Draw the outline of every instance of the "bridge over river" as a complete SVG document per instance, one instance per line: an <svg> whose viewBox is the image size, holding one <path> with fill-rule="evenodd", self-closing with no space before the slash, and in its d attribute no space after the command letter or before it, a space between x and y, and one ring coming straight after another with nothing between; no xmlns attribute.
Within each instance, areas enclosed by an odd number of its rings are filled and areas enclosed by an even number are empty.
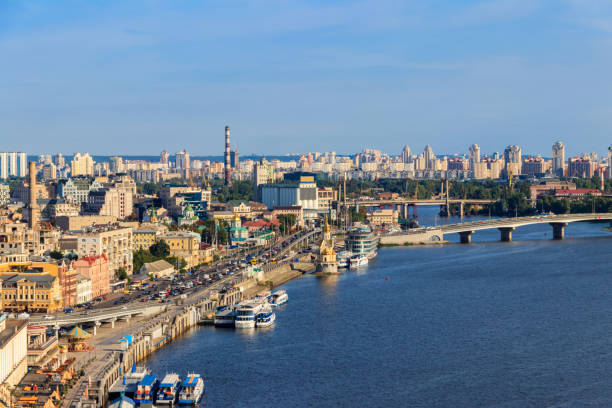
<svg viewBox="0 0 612 408"><path fill-rule="evenodd" d="M458 233L460 236L460 243L470 243L472 234L478 230L497 229L500 231L502 241L508 242L512 240L512 232L517 228L528 225L548 223L552 228L553 232L552 238L556 240L564 239L564 231L569 222L600 221L605 220L612 221L612 213L589 213L587 214L572 214L550 215L504 218L499 218L462 223L450 224L434 227L416 229L405 233L397 233L381 237L381 243L386 244L394 244L428 242L442 241L445 234Z"/></svg>

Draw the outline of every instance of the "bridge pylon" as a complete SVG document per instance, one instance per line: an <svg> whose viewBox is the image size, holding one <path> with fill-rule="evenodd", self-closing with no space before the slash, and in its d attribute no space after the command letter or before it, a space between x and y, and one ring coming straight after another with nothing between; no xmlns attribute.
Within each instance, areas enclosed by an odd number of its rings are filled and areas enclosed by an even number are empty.
<svg viewBox="0 0 612 408"><path fill-rule="evenodd" d="M565 227L569 224L566 222L551 222L550 224L553 228L553 240L563 240L564 238L564 231Z"/></svg>

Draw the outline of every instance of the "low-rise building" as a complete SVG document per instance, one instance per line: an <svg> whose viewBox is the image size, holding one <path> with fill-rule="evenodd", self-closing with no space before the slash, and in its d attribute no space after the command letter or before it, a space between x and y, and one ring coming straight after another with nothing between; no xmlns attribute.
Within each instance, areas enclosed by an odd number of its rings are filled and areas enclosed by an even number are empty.
<svg viewBox="0 0 612 408"><path fill-rule="evenodd" d="M199 264L199 245L201 241L200 235L192 232L187 232L177 231L175 232L169 232L159 237L159 239L165 241L168 245L170 249L170 255L183 258L187 263L188 268Z"/></svg>
<svg viewBox="0 0 612 408"><path fill-rule="evenodd" d="M19 263L8 263L0 264L0 280L2 280L2 305L4 310L12 312L32 312L51 313L63 308L62 292L58 275L58 267L54 264L39 262L23 262Z"/></svg>
<svg viewBox="0 0 612 408"><path fill-rule="evenodd" d="M91 285L92 297L95 298L108 294L110 291L110 285L111 277L109 269L109 261L105 253L97 256L85 256L73 262L73 266L77 273L91 279Z"/></svg>
<svg viewBox="0 0 612 408"><path fill-rule="evenodd" d="M296 222L297 226L302 227L304 226L304 214L303 210L301 206L277 206L272 209L271 215L276 218L281 215L294 215L296 218Z"/></svg>
<svg viewBox="0 0 612 408"><path fill-rule="evenodd" d="M76 304L83 304L88 302L92 300L92 280L80 274L77 274L76 279Z"/></svg>
<svg viewBox="0 0 612 408"><path fill-rule="evenodd" d="M369 223L375 226L389 226L397 224L398 220L398 211L391 209L377 209L368 215Z"/></svg>
<svg viewBox="0 0 612 408"><path fill-rule="evenodd" d="M151 276L158 279L165 277L172 276L176 271L173 265L164 260L160 260L148 263L144 263L139 272L140 275Z"/></svg>

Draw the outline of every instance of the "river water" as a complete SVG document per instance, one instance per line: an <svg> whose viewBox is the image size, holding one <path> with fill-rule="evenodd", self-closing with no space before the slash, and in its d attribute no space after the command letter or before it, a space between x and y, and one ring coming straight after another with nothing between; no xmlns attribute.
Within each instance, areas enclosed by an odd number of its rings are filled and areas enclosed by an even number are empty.
<svg viewBox="0 0 612 408"><path fill-rule="evenodd" d="M346 272L337 277L321 278L307 275L283 285L290 297L289 303L277 310L277 322L273 328L244 331L199 327L156 353L145 363L161 377L168 371L202 373L208 390L201 406L222 407L309 407L575 407L612 406L612 266L610 259L612 234L604 230L607 224L575 223L566 228L566 241L551 241L551 226L539 225L516 229L511 243L500 243L498 230L475 232L472 244L381 249L378 256L366 269ZM424 223L440 222L435 216L420 209Z"/></svg>

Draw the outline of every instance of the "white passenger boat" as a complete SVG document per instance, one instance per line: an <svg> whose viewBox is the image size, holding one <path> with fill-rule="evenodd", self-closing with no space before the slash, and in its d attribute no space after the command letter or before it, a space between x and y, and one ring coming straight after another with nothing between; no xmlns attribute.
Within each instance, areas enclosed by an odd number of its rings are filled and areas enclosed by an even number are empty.
<svg viewBox="0 0 612 408"><path fill-rule="evenodd" d="M235 309L231 306L224 309L220 310L216 312L213 321L215 326L220 327L234 327L236 314Z"/></svg>
<svg viewBox="0 0 612 408"><path fill-rule="evenodd" d="M363 255L354 255L354 256L350 258L350 266L352 269L367 265L369 261L367 256Z"/></svg>
<svg viewBox="0 0 612 408"><path fill-rule="evenodd" d="M261 328L268 327L274 324L276 316L269 304L267 305L256 315L256 327Z"/></svg>
<svg viewBox="0 0 612 408"><path fill-rule="evenodd" d="M156 405L167 405L172 406L176 401L178 396L180 385L180 378L178 374L174 373L170 373L165 375L160 384L160 387L157 393Z"/></svg>
<svg viewBox="0 0 612 408"><path fill-rule="evenodd" d="M204 394L205 390L205 386L203 380L199 374L189 373L181 385L181 388L179 394L179 404L190 405L194 405L198 403L201 399Z"/></svg>
<svg viewBox="0 0 612 408"><path fill-rule="evenodd" d="M338 253L337 254L336 258L338 262L338 268L340 269L345 268L349 268L350 264L350 259L353 255L353 253L349 251L342 251Z"/></svg>
<svg viewBox="0 0 612 408"><path fill-rule="evenodd" d="M274 292L273 292L270 298L270 305L277 307L282 305L287 302L288 302L288 296L285 290L278 290Z"/></svg>
<svg viewBox="0 0 612 408"><path fill-rule="evenodd" d="M256 325L256 316L262 309L265 303L259 302L251 301L249 302L241 303L236 310L235 327L240 329L245 328L254 328Z"/></svg>

